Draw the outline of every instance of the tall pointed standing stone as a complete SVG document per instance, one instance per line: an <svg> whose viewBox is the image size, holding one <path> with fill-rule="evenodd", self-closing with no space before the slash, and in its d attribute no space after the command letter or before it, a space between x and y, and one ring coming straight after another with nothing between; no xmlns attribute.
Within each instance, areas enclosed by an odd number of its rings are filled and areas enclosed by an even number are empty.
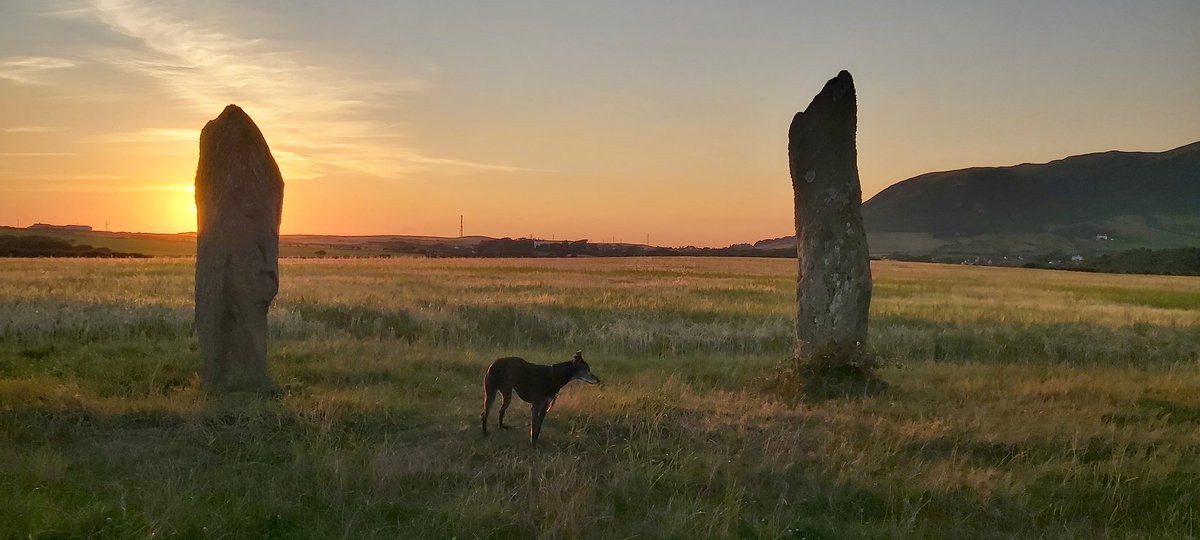
<svg viewBox="0 0 1200 540"><path fill-rule="evenodd" d="M195 183L195 197L198 219L195 292L196 311L195 318L201 364L200 374L206 390L211 393L246 392L271 395L277 391L267 372L267 311L278 290L278 240L282 209L283 183L278 167L261 132L247 114L235 105L228 105L217 118L207 123L200 135L199 160Z"/></svg>
<svg viewBox="0 0 1200 540"><path fill-rule="evenodd" d="M789 131L789 161L795 200L796 237L799 266L797 291L798 309L796 356L803 368L802 373L835 375L845 373L847 369L869 375L872 365L866 350L868 313L872 288L868 250L861 212L861 190L857 166L856 141L856 96L851 74L843 70L829 81L804 111L795 115Z"/></svg>

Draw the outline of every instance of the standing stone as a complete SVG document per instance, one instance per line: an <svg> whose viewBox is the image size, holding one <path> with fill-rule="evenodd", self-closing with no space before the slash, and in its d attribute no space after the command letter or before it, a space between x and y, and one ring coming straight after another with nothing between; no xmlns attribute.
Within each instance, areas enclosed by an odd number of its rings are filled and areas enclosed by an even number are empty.
<svg viewBox="0 0 1200 540"><path fill-rule="evenodd" d="M856 97L851 74L843 70L829 81L804 111L795 115L789 131L789 161L795 201L796 238L799 267L797 290L798 310L796 356L806 372L830 375L848 374L869 375L872 367L866 348L869 306L872 289L868 250L861 212L861 193L856 154Z"/></svg>
<svg viewBox="0 0 1200 540"><path fill-rule="evenodd" d="M228 105L217 118L207 123L200 135L199 160L195 183L195 197L198 218L195 293L197 331L203 384L209 393L247 392L270 395L278 391L270 380L267 369L267 311L278 290L278 240L283 198L283 182L277 165L261 132L245 112L235 105Z"/></svg>

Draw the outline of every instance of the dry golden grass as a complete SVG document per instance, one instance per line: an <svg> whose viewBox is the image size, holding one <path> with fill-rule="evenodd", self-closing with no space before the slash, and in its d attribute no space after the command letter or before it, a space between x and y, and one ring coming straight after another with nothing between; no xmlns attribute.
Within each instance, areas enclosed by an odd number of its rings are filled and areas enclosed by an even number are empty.
<svg viewBox="0 0 1200 540"><path fill-rule="evenodd" d="M191 317L191 260L0 261L0 456L0 537L411 537L688 537L836 538L851 537L1195 537L1200 529L1200 280L876 262L872 335L889 389L878 396L807 402L764 391L763 377L791 351L795 261L742 259L385 260L284 260L280 295L272 312L272 371L288 394L279 403L208 403L196 386ZM491 358L514 353L542 363L565 359L582 348L605 386L567 386L548 419L541 449L532 451L521 429L479 437L480 376ZM513 406L514 423L527 422L525 408Z"/></svg>

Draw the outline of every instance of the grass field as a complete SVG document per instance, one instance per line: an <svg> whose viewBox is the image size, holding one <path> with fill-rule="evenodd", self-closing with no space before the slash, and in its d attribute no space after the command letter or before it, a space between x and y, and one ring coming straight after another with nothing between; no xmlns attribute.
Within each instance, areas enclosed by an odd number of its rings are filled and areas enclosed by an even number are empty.
<svg viewBox="0 0 1200 540"><path fill-rule="evenodd" d="M871 334L889 389L880 395L808 402L766 391L765 376L791 352L795 260L697 259L437 260L433 259L282 260L281 291L271 314L271 372L287 393L278 403L209 403L197 387L191 303L193 263L189 260L0 260L0 538L491 538L955 538L1040 537L1195 538L1200 529L1200 279L876 262ZM480 377L492 358L513 353L543 363L565 360L582 348L603 386L568 385L545 423L540 449L530 449L524 428L479 437ZM529 409L515 405L509 421L525 427Z"/></svg>

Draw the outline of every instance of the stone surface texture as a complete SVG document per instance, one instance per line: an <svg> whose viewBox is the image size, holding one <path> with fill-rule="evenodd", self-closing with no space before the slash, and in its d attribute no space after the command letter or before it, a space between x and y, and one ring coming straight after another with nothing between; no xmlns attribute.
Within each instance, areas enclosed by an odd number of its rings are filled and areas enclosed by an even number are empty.
<svg viewBox="0 0 1200 540"><path fill-rule="evenodd" d="M218 394L237 392L268 394L278 391L267 373L267 312L278 290L278 246L284 184L278 167L262 134L247 114L235 105L229 105L217 118L207 123L200 135L199 160L195 183L195 197L198 218L195 293L195 320L201 364L201 378L207 392Z"/></svg>
<svg viewBox="0 0 1200 540"><path fill-rule="evenodd" d="M796 114L789 129L789 158L795 205L796 242L799 266L797 289L798 314L796 356L801 362L840 364L867 363L866 347L869 309L872 288L868 249L861 211L861 190L857 166L856 137L856 95L851 75L844 70L827 83L804 111Z"/></svg>

